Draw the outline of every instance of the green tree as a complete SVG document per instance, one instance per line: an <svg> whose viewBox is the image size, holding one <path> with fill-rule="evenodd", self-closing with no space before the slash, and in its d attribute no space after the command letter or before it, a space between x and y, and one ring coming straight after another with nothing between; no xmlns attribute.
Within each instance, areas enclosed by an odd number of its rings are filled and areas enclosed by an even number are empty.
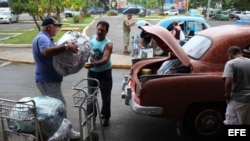
<svg viewBox="0 0 250 141"><path fill-rule="evenodd" d="M144 8L148 8L150 9L154 7L160 7L162 9L161 11L163 14L163 9L165 4L165 0L127 0L127 2L135 5L136 6L143 6Z"/></svg>
<svg viewBox="0 0 250 141"><path fill-rule="evenodd" d="M83 7L87 6L87 4L88 0L9 0L11 8L13 11L19 14L24 13L28 13L33 19L39 31L40 31L40 25L38 24L38 20L43 20L44 17L48 16L52 16L56 18L56 19L60 21L61 19L60 14L64 7L77 10L81 9ZM54 15L52 14L55 13Z"/></svg>
<svg viewBox="0 0 250 141"><path fill-rule="evenodd" d="M250 1L248 0L231 0L230 2L230 6L231 8L235 8L235 9L243 11L248 10L249 10L250 6Z"/></svg>

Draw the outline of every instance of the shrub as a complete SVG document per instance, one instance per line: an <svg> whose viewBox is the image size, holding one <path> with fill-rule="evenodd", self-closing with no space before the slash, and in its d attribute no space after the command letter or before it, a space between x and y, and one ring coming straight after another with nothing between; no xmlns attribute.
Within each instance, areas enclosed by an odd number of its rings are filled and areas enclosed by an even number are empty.
<svg viewBox="0 0 250 141"><path fill-rule="evenodd" d="M73 18L74 23L83 23L84 17L85 19L85 14L83 13L78 14L80 15L75 15Z"/></svg>
<svg viewBox="0 0 250 141"><path fill-rule="evenodd" d="M159 16L165 16L167 15L163 13L159 13Z"/></svg>
<svg viewBox="0 0 250 141"><path fill-rule="evenodd" d="M110 10L112 11L108 11L105 13L109 16L117 16L118 15L118 11L114 10Z"/></svg>
<svg viewBox="0 0 250 141"><path fill-rule="evenodd" d="M140 12L139 17L145 17L147 15L145 13L141 13Z"/></svg>

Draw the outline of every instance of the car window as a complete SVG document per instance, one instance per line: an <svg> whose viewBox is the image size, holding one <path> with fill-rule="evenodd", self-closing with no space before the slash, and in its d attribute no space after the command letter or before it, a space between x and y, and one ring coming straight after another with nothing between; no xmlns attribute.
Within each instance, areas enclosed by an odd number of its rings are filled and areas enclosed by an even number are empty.
<svg viewBox="0 0 250 141"><path fill-rule="evenodd" d="M246 21L250 21L250 16L242 16L242 18L241 19Z"/></svg>
<svg viewBox="0 0 250 141"><path fill-rule="evenodd" d="M191 38L188 42L184 44L182 48L183 48L186 54L190 57L197 60L201 58L210 47L212 43L212 41L208 38L204 36L196 35L195 36Z"/></svg>
<svg viewBox="0 0 250 141"><path fill-rule="evenodd" d="M189 30L193 30L194 32L198 32L202 30L206 29L206 25L204 23L191 21L189 22L187 22L187 27L188 25L187 29ZM186 28L183 26L185 26L183 21L181 22L182 21L178 21L180 26L181 26L182 30L186 31L184 29ZM172 31L173 29L173 24L172 23L167 27L166 28L167 30Z"/></svg>
<svg viewBox="0 0 250 141"><path fill-rule="evenodd" d="M192 30L196 32L203 30L206 28L205 24L200 22L196 22L190 21L192 22L188 22L188 29L191 30Z"/></svg>
<svg viewBox="0 0 250 141"><path fill-rule="evenodd" d="M224 11L222 11L222 14L227 15L228 15L228 12Z"/></svg>
<svg viewBox="0 0 250 141"><path fill-rule="evenodd" d="M173 29L173 24L172 23L170 24L169 25L166 29L169 31L172 31Z"/></svg>
<svg viewBox="0 0 250 141"><path fill-rule="evenodd" d="M11 12L1 12L0 15L11 15Z"/></svg>

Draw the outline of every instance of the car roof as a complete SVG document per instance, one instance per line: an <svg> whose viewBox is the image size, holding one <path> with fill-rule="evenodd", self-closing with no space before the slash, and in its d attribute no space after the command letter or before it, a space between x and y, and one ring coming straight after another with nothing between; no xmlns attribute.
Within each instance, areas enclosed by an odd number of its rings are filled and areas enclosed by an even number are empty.
<svg viewBox="0 0 250 141"><path fill-rule="evenodd" d="M208 52L200 59L198 60L210 63L225 63L227 59L226 55L220 53L226 53L228 47L234 45L238 46L242 48L249 46L249 42L246 37L249 37L250 33L250 32L246 32L250 30L250 26L244 25L235 25L231 24L233 25L225 25L217 26L203 30L197 33L195 36L204 36L212 40L211 48L209 48L209 52ZM164 28L157 25L153 25L149 26L143 26L142 29L149 33L154 39L161 48L166 52L170 50L174 53L185 66L189 66L191 64L190 59L176 40L169 31L164 29ZM212 57L210 56L215 56L218 58L211 59Z"/></svg>
<svg viewBox="0 0 250 141"><path fill-rule="evenodd" d="M197 33L198 34L204 35L208 37L210 37L212 34L213 36L211 37L216 38L219 37L223 37L228 34L232 35L231 34L233 33L236 37L238 35L236 34L241 34L243 31L247 29L248 31L250 28L250 26L245 26L233 24L228 24L230 25L225 25L215 26L212 28L208 28L210 29L203 30Z"/></svg>
<svg viewBox="0 0 250 141"><path fill-rule="evenodd" d="M206 22L206 20L202 17L187 16L171 16L173 17L166 18L158 22L158 23L156 24L161 26L166 24L167 23L172 23L174 21L193 21L202 22Z"/></svg>
<svg viewBox="0 0 250 141"><path fill-rule="evenodd" d="M188 11L193 12L199 12L199 10L197 9L191 9Z"/></svg>
<svg viewBox="0 0 250 141"><path fill-rule="evenodd" d="M249 42L247 38L250 36L250 32L246 32L249 31L250 31L250 26L248 25L244 25L228 24L230 25L226 25L214 26L214 27L203 30L195 34L197 35L194 36L200 36L198 35L204 36L212 40L212 47L208 50L210 50L209 53L207 53L199 60L212 63L218 63L225 62L227 59L226 54L227 48L233 45L238 46L241 48L247 48L245 47L249 46ZM211 56L216 56L217 59L215 60L211 60ZM219 53L223 53L224 52L225 53L223 57ZM215 52L217 52L218 53L217 56ZM219 52L218 51L219 49L221 51ZM211 51L213 50L217 50L215 51ZM219 47L220 49L217 48Z"/></svg>

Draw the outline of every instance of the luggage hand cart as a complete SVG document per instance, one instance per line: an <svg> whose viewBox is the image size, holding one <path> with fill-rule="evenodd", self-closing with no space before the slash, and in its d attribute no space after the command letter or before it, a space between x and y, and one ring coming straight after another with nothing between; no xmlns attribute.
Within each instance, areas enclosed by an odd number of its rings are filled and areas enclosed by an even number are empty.
<svg viewBox="0 0 250 141"><path fill-rule="evenodd" d="M43 141L43 140L39 123L37 118L36 111L36 105L34 101L33 100L21 102L22 101L17 101L6 99L4 99L0 98L0 117L1 121L0 126L1 124L0 131L0 136L1 140L6 141ZM22 131L17 130L16 127L12 127L7 124L11 121L22 122L26 122L33 121L34 119L35 123L34 127L35 131L35 135L24 133L22 133Z"/></svg>
<svg viewBox="0 0 250 141"><path fill-rule="evenodd" d="M100 111L97 97L100 91L99 88L99 82L97 79L91 78L85 78L81 80L73 86L72 87L73 90L77 90L76 91L73 95L73 107L74 107L78 108L79 116L80 136L81 141L87 140L94 141L98 141L99 137L97 133L95 131L94 133L95 125L95 121L96 115L99 119L101 124L102 122L100 115ZM88 115L87 112L87 104L90 103L91 103L93 107L93 109L95 108L97 109L92 111L94 112ZM88 86L88 81L91 81L96 83L97 85L94 87L92 87ZM105 137L104 130L102 126L100 126L102 131L103 139L104 141L106 140ZM89 93L90 89L92 90L92 93Z"/></svg>

